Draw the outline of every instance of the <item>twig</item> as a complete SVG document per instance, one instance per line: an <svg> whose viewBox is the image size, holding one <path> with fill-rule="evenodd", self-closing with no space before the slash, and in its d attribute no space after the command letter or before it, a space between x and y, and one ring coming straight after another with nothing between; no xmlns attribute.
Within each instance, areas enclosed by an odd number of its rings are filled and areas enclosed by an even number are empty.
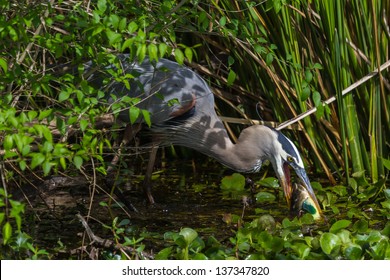
<svg viewBox="0 0 390 280"><path fill-rule="evenodd" d="M123 252L127 255L140 254L143 258L148 259L154 259L154 255L144 252L139 253L136 249L126 246L120 245L122 244L117 244L113 241L112 240L104 239L94 234L87 222L80 214L76 214L77 218L79 219L86 231L88 235L92 242L90 243L95 243L100 246L104 248L114 250L118 250Z"/></svg>
<svg viewBox="0 0 390 280"><path fill-rule="evenodd" d="M0 172L2 187L4 189L5 211L5 215L8 220L9 212L9 208L8 197L7 186L5 176L5 170L3 161L0 161Z"/></svg>
<svg viewBox="0 0 390 280"><path fill-rule="evenodd" d="M378 68L351 85L342 91L342 96L343 96L350 92L362 84L369 80L375 76L380 72L386 69L390 66L390 60L389 60L383 64ZM317 107L315 107L303 113L302 113L296 117L281 124L275 129L280 130L292 124L297 122L302 119L312 114L317 111ZM336 100L336 96L334 96L330 98L323 102L323 104L327 105L335 101Z"/></svg>

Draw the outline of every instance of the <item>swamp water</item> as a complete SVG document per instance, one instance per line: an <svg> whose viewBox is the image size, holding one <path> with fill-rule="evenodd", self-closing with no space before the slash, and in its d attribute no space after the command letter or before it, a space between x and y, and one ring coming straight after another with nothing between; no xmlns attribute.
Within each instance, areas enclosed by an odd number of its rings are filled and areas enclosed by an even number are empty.
<svg viewBox="0 0 390 280"><path fill-rule="evenodd" d="M287 229L288 238L303 240L304 236L314 236L328 231L331 224L338 220L345 219L353 220L354 228L361 218L370 221L370 227L382 230L387 222L383 218L383 213L376 217L377 212L370 212L370 207L359 205L346 206L348 202L345 187L339 186L315 189L321 204L325 206L324 214L332 222L328 224L304 226L304 232L297 236L292 235L298 224L286 222L289 212L281 189L272 184L263 187L255 183L253 193L248 185L243 191L234 194L222 191L221 182L225 176L234 173L211 160L196 163L196 172L193 171L193 161L177 161L166 163L166 167L154 173L153 190L156 205L151 206L146 203L142 190L142 176L121 176L117 182L125 196L139 212L133 212L118 206L102 187L104 181L101 175L97 177L95 188L83 178L52 177L38 186L40 193L23 189L31 204L27 208L24 229L33 239L37 246L53 253L53 258L90 258L81 252L91 243L89 237L85 235L85 229L76 214L80 214L88 220L88 225L96 236L108 240L115 240L115 235L122 244L124 235L133 240L144 238L138 244L143 244L145 252L157 253L168 245L163 236L168 232L178 232L184 228L193 228L204 240L213 235L219 242L232 245L230 240L242 223L249 223L260 217L272 216L276 223ZM265 166L261 173L249 175L253 182L258 182L267 170ZM282 243L282 232L277 240ZM117 218L115 227L112 223ZM305 256L303 251L301 257ZM326 182L322 185L327 186ZM310 233L314 230L315 234Z"/></svg>
<svg viewBox="0 0 390 280"><path fill-rule="evenodd" d="M152 206L147 204L142 190L142 177L132 176L121 178L120 188L138 212L119 207L107 194L107 188L103 189L104 181L97 179L97 186L94 190L83 177L71 177L53 176L36 186L40 192L31 187L24 189L24 195L30 199L26 211L25 231L31 236L37 245L49 251L59 247L59 242L70 251L82 246L84 228L75 214L80 214L85 217L90 216L88 222L94 234L102 238L113 239L112 232L101 225L111 226L113 218L118 217L118 222L127 219L128 223L126 227L130 234L141 235L145 236L143 243L147 245L147 249L155 251L162 249L164 233L170 231L178 231L182 228L187 227L194 229L203 236L215 236L219 241L230 237L235 225L229 223L231 216L244 217L244 220L252 220L255 216L254 207L263 209L264 213L268 213L281 220L289 214L282 191L278 189L272 190L278 197L277 201L261 205L248 203L246 197L250 200L256 200L251 195L249 187L243 192L233 194L221 192L220 186L222 178L230 172L215 162L208 163L206 167L199 168L195 174L192 170L192 162L168 163L165 171L156 172L153 178L153 195L157 204ZM260 178L259 174L252 174L251 179ZM89 242L87 238L84 244Z"/></svg>

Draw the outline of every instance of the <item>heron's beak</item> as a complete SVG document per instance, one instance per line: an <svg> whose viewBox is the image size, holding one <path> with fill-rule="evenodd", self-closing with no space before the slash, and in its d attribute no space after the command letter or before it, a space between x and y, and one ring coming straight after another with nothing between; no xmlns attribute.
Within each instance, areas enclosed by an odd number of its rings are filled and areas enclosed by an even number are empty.
<svg viewBox="0 0 390 280"><path fill-rule="evenodd" d="M283 174L279 178L280 183L283 189L287 204L290 209L291 206L292 189L290 175L289 164L287 163L283 163Z"/></svg>

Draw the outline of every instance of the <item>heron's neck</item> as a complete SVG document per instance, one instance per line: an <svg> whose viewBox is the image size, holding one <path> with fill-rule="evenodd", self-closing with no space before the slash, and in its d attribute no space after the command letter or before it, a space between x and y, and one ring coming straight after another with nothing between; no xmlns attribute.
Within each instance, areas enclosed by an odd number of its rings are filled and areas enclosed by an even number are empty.
<svg viewBox="0 0 390 280"><path fill-rule="evenodd" d="M251 126L243 130L236 144L231 141L223 124L216 115L214 118L209 116L205 117L201 114L196 120L191 122L191 124L187 124L183 127L175 126L170 127L173 133L169 133L169 141L174 144L192 148L206 155L214 158L226 166L239 172L248 172L246 173L257 172L260 168L263 160L257 155L265 155L259 149L258 145L255 145L258 137Z"/></svg>
<svg viewBox="0 0 390 280"><path fill-rule="evenodd" d="M262 164L262 160L255 155L251 149L250 143L244 143L247 141L238 141L235 145L226 134L226 137L224 137L224 145L213 145L212 147L206 155L210 155L211 156L226 166L236 171L240 172L249 173L256 172L260 169Z"/></svg>

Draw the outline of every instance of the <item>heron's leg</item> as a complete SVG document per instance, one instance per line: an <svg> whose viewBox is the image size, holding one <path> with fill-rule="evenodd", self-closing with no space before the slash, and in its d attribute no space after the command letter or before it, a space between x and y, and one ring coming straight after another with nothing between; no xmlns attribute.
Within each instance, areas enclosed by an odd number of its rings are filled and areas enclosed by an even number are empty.
<svg viewBox="0 0 390 280"><path fill-rule="evenodd" d="M141 129L141 124L138 124L134 125L128 124L125 129L124 135L120 145L118 151L115 155L111 162L110 166L107 169L107 173L110 173L117 164L121 155L123 147L125 147L135 136Z"/></svg>
<svg viewBox="0 0 390 280"><path fill-rule="evenodd" d="M144 181L143 184L144 191L150 204L154 204L155 203L154 199L152 195L152 189L151 180L153 169L155 163L157 152L159 147L159 143L154 143L151 150L148 163Z"/></svg>
<svg viewBox="0 0 390 280"><path fill-rule="evenodd" d="M137 124L134 126L128 124L125 129L125 131L121 142L118 151L114 157L111 162L111 164L107 169L107 174L111 174L113 169L117 164L121 155L122 151L122 148L128 144L135 135L139 132L141 128L141 124ZM115 181L111 191L115 192L114 193L119 199L127 208L128 209L132 211L138 212L136 208L133 205L125 196L122 191L118 188L116 186ZM108 186L112 184L108 182L108 175L105 179L107 186Z"/></svg>

